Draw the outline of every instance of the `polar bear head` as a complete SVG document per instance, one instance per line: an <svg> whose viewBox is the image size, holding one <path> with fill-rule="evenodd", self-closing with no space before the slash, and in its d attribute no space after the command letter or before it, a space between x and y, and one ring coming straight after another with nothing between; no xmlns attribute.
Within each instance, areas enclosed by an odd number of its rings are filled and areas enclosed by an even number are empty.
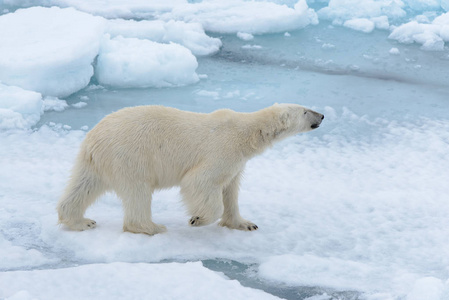
<svg viewBox="0 0 449 300"><path fill-rule="evenodd" d="M273 143L302 132L306 132L318 128L324 118L323 115L307 108L296 104L277 104L277 103L272 106L255 113L255 118L253 121L251 143L252 148L260 151L272 145Z"/></svg>
<svg viewBox="0 0 449 300"><path fill-rule="evenodd" d="M305 132L318 128L325 116L308 108L295 104L276 104L272 106L273 112L274 110L274 115L278 117L278 121L275 126L275 130L274 135L275 139L281 139L298 133Z"/></svg>

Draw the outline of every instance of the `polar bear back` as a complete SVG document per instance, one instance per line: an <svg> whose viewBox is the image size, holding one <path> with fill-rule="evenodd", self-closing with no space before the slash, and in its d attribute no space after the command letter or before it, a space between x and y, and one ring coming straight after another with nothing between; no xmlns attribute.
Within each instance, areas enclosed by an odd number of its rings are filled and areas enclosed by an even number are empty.
<svg viewBox="0 0 449 300"><path fill-rule="evenodd" d="M220 110L210 114L195 113L162 106L141 106L122 109L107 116L88 133L82 147L82 154L94 167L110 185L115 185L119 181L144 181L149 182L156 188L163 188L178 185L182 179L183 175L191 169L206 164L210 167L212 165L226 177L243 169L244 163L242 144L246 138L242 137L244 128L241 117L236 117L237 113L230 110Z"/></svg>

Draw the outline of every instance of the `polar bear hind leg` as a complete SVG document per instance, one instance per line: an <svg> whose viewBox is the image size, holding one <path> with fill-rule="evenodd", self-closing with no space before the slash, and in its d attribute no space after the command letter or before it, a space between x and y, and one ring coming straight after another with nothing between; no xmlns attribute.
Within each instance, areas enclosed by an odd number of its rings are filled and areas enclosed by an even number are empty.
<svg viewBox="0 0 449 300"><path fill-rule="evenodd" d="M78 161L74 168L70 181L63 195L58 203L57 208L59 219L59 223L68 226L70 229L79 231L96 228L96 222L90 219L84 218L84 214L87 208L102 194L107 190L101 181L90 168L90 167L82 162Z"/></svg>
<svg viewBox="0 0 449 300"><path fill-rule="evenodd" d="M121 189L116 189L117 195L122 199L124 211L124 217L123 230L134 233L142 233L150 235L166 232L167 230L165 226L152 222L152 215L151 206L153 189L146 183L132 183L134 184L123 185Z"/></svg>

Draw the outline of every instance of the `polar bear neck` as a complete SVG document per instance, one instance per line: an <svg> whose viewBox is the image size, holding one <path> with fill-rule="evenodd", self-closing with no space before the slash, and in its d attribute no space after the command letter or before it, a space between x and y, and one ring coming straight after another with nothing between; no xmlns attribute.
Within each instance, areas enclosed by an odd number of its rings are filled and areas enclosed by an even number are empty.
<svg viewBox="0 0 449 300"><path fill-rule="evenodd" d="M250 157L257 155L269 148L275 143L294 134L289 132L287 122L282 121L279 113L275 107L270 107L251 113L238 113L244 115L238 120L242 120L242 134L246 135L249 141L246 153Z"/></svg>

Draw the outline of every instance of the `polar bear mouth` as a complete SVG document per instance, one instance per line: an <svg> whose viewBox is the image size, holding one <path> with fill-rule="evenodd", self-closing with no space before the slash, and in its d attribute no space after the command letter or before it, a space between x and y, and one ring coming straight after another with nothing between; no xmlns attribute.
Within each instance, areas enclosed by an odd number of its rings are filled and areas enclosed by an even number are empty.
<svg viewBox="0 0 449 300"><path fill-rule="evenodd" d="M315 129L319 127L319 124L312 124L311 127L313 129Z"/></svg>

